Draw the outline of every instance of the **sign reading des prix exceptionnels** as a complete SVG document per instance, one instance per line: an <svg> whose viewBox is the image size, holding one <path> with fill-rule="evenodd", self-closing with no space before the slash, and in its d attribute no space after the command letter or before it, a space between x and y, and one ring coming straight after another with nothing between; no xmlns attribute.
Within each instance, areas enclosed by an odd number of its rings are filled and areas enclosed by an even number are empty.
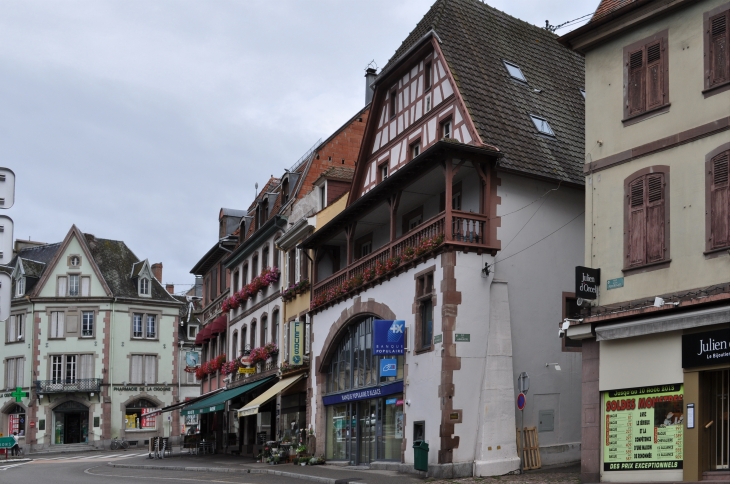
<svg viewBox="0 0 730 484"><path fill-rule="evenodd" d="M603 428L603 451L604 471L655 470L683 469L683 429L684 425L683 390L682 384L673 384L617 390L602 392L603 414L606 422Z"/></svg>
<svg viewBox="0 0 730 484"><path fill-rule="evenodd" d="M600 269L596 269L580 266L576 266L575 271L575 293L577 298L588 299L593 300L597 298L598 289L600 285Z"/></svg>

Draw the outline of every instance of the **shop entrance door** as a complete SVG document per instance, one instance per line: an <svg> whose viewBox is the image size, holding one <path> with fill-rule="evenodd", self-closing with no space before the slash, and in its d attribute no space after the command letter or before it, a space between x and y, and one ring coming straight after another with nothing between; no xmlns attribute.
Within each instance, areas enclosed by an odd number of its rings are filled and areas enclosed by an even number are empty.
<svg viewBox="0 0 730 484"><path fill-rule="evenodd" d="M710 391L710 406L708 420L712 421L710 428L710 451L709 455L710 461L710 469L715 470L729 469L730 463L730 427L728 417L730 413L730 400L728 397L730 390L730 369L708 372L708 380Z"/></svg>

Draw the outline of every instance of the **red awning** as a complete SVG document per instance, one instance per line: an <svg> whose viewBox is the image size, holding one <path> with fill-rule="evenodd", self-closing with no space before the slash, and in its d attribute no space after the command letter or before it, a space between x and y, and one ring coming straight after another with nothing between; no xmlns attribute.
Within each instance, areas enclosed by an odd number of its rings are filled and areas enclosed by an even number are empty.
<svg viewBox="0 0 730 484"><path fill-rule="evenodd" d="M210 333L209 333L211 337L221 333L227 332L227 318L225 315L219 317L212 322L208 326Z"/></svg>
<svg viewBox="0 0 730 484"><path fill-rule="evenodd" d="M210 325L209 325L200 330L196 336L195 343L197 345L203 344L206 341L210 339Z"/></svg>

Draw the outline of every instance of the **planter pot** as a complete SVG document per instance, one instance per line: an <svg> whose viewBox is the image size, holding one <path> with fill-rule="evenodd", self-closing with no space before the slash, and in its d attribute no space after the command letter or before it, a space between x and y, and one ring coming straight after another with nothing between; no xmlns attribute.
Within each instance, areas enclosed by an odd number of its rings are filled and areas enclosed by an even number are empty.
<svg viewBox="0 0 730 484"><path fill-rule="evenodd" d="M306 463L300 463L300 466L306 466Z"/></svg>

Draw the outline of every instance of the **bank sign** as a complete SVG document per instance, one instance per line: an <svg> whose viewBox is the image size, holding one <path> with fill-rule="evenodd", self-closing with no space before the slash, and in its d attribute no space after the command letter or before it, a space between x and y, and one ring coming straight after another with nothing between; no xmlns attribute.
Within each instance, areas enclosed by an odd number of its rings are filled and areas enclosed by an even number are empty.
<svg viewBox="0 0 730 484"><path fill-rule="evenodd" d="M288 324L290 332L289 337L289 363L292 365L302 365L303 361L304 343L304 324L300 321L293 321Z"/></svg>
<svg viewBox="0 0 730 484"><path fill-rule="evenodd" d="M400 355L404 354L405 332L405 321L401 320L375 320L373 323L374 340L373 345L373 355Z"/></svg>
<svg viewBox="0 0 730 484"><path fill-rule="evenodd" d="M714 331L686 334L682 335L682 368L689 368L719 364L724 364L730 362L730 329L723 329Z"/></svg>
<svg viewBox="0 0 730 484"><path fill-rule="evenodd" d="M604 471L667 470L683 468L683 435L684 421L683 390L682 383L608 391L602 393L603 414L605 421L602 438Z"/></svg>
<svg viewBox="0 0 730 484"><path fill-rule="evenodd" d="M580 266L576 266L575 271L575 293L577 298L588 299L593 300L597 298L598 287L600 286L600 269L596 269Z"/></svg>

